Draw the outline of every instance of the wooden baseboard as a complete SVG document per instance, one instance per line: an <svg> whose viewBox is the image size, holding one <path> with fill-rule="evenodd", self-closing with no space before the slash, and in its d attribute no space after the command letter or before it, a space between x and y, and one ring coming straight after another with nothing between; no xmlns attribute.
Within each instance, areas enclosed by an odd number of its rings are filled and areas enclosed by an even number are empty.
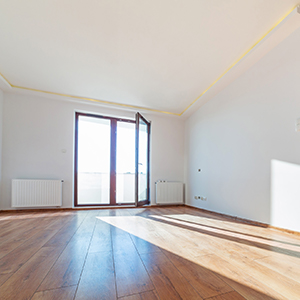
<svg viewBox="0 0 300 300"><path fill-rule="evenodd" d="M217 216L219 216L232 220L242 223L246 223L252 225L260 227L262 227L266 228L270 226L268 224L259 222L246 219L235 216L233 216L226 214L216 212L200 208L186 204L186 206L187 206L194 209L202 211L202 212L211 214Z"/></svg>
<svg viewBox="0 0 300 300"><path fill-rule="evenodd" d="M131 206L105 206L83 207L63 208L57 207L59 208L28 208L18 209L0 210L0 213L17 213L32 212L53 211L63 211L92 210L113 209L141 208L151 208L156 207L154 208L165 207L172 207L183 206L186 204L155 204L153 205L146 205L141 207Z"/></svg>
<svg viewBox="0 0 300 300"><path fill-rule="evenodd" d="M249 224L249 225L261 227L266 228L271 228L280 231L292 234L299 235L300 237L300 232L282 228L273 226L269 224L255 221L230 215L216 212L200 208L186 204L184 205L190 208L202 211L202 212L214 215L223 217L241 223Z"/></svg>
<svg viewBox="0 0 300 300"><path fill-rule="evenodd" d="M0 210L0 213L16 213L33 212L52 211L64 211L73 210L73 208L62 208L58 207L60 208L32 208L14 209Z"/></svg>
<svg viewBox="0 0 300 300"><path fill-rule="evenodd" d="M17 212L15 213L28 212L33 212L52 211L68 211L87 210L91 210L110 209L120 209L133 208L137 208L134 206L106 206L100 207L102 206L98 207L83 207L63 208L30 208L5 210L0 210L0 213L12 213Z"/></svg>
<svg viewBox="0 0 300 300"><path fill-rule="evenodd" d="M270 225L268 225L268 227L276 230L292 234L299 235L300 237L300 232L291 230L278 227Z"/></svg>
<svg viewBox="0 0 300 300"><path fill-rule="evenodd" d="M172 207L185 206L185 204L183 203L179 203L175 204L155 204L147 206L150 208L156 207L154 208L165 207Z"/></svg>
<svg viewBox="0 0 300 300"><path fill-rule="evenodd" d="M299 235L300 237L300 232L273 226L269 224L264 223L251 220L216 212L200 208L186 204L156 204L152 205L143 206L143 208L156 208L171 207L186 206L193 209L216 216L220 216L237 222L265 228L271 228L280 231L292 234ZM114 209L138 208L142 207L128 206L104 206L102 207L85 207L63 208L50 208L22 209L4 210L0 210L0 213L18 213L30 212L53 211L70 211L79 210Z"/></svg>

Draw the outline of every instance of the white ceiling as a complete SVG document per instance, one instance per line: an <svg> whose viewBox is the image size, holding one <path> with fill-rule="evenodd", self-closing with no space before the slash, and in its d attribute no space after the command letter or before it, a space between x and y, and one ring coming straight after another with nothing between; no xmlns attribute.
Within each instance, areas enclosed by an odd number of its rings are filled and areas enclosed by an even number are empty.
<svg viewBox="0 0 300 300"><path fill-rule="evenodd" d="M29 0L0 0L0 71L10 83L16 86L97 99L176 113L180 113L205 90L232 64L292 8L297 4L298 0L181 0L153 0L149 1L131 0L51 0Z"/></svg>

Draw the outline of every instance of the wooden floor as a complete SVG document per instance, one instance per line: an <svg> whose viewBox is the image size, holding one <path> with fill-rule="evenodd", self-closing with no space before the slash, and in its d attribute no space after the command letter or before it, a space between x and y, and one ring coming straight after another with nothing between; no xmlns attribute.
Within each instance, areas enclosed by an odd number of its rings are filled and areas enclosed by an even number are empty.
<svg viewBox="0 0 300 300"><path fill-rule="evenodd" d="M158 299L199 299L222 300L257 299L300 299L300 236L241 223L186 207L75 211L55 211L27 213L0 213L0 299L37 299L121 299L125 300Z"/></svg>

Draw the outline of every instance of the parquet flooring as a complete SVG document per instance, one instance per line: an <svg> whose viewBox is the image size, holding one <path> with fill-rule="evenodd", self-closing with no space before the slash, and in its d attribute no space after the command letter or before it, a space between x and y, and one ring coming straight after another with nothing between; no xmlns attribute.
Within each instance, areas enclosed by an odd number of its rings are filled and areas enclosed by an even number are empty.
<svg viewBox="0 0 300 300"><path fill-rule="evenodd" d="M46 299L106 299L139 300L204 299L215 300L300 299L300 236L282 232L274 229L250 225L187 207L152 207L148 208L89 210L22 212L0 213L0 299L31 299L35 300Z"/></svg>

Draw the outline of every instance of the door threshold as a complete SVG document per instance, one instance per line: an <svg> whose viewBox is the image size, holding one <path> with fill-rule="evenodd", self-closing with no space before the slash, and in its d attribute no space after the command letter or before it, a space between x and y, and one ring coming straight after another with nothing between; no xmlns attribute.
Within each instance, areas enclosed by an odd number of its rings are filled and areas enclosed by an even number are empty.
<svg viewBox="0 0 300 300"><path fill-rule="evenodd" d="M96 210L103 209L118 209L135 208L139 208L141 207L137 207L134 205L118 205L114 206L92 206L88 207L90 206L78 207L74 207L71 209L78 210L87 210L98 209Z"/></svg>

